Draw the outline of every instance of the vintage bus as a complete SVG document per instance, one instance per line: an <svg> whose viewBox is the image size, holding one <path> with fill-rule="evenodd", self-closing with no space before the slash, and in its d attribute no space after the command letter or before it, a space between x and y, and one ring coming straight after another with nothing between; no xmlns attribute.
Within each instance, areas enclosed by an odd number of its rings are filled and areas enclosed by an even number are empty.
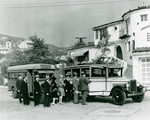
<svg viewBox="0 0 150 120"><path fill-rule="evenodd" d="M27 76L28 89L29 95L32 99L33 95L33 87L34 89L33 83L35 79L35 75L37 75L38 73L40 80L39 78L39 83L42 84L46 78L46 77L50 77L54 74L55 66L50 64L26 64L28 65L23 65L8 67L7 71L8 73L8 89L12 91L12 95L14 99L15 98L17 97L16 86L16 80L18 79L19 75L23 76L23 77Z"/></svg>
<svg viewBox="0 0 150 120"><path fill-rule="evenodd" d="M69 75L70 79L71 80L75 73L76 74L77 74L78 79L81 75L81 71L85 73L87 78L90 79L91 83L89 85L89 96L93 97L98 96L112 96L112 98L115 104L119 105L123 105L125 102L126 98L132 98L133 101L137 102L141 102L144 98L144 96L145 90L143 86L136 82L136 80L130 80L125 77L124 78L123 71L123 67L122 67L118 65L110 65L112 64L104 65L97 64L93 65L83 65L69 66L64 68L63 70L63 74L65 75Z"/></svg>

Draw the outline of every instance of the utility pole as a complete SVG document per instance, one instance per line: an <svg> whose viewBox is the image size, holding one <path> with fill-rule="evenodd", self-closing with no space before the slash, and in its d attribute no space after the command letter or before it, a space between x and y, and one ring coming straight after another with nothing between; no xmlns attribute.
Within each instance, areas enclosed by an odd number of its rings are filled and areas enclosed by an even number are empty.
<svg viewBox="0 0 150 120"><path fill-rule="evenodd" d="M83 39L86 39L86 37L77 37L75 38L80 40L80 42L83 42Z"/></svg>

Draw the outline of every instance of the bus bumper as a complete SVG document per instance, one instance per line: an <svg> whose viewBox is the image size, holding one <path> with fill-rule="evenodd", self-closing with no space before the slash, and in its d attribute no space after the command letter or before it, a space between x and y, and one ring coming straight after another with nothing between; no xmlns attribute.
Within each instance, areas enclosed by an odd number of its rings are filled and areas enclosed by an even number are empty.
<svg viewBox="0 0 150 120"><path fill-rule="evenodd" d="M144 92L139 92L137 93L127 94L128 97L137 96L144 95L146 93Z"/></svg>

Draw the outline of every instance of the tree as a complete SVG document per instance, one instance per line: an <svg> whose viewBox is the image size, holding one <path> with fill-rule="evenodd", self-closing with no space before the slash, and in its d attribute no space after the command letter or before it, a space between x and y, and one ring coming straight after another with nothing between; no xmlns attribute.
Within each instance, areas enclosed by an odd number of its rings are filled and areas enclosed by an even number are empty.
<svg viewBox="0 0 150 120"><path fill-rule="evenodd" d="M48 47L44 42L44 39L39 38L37 35L32 35L34 36L30 36L29 39L33 42L33 46L32 49L31 49L27 51L26 52L26 53L28 56L30 60L30 62L39 62L43 59L47 58L49 54Z"/></svg>
<svg viewBox="0 0 150 120"><path fill-rule="evenodd" d="M102 56L106 56L106 52L111 50L108 48L108 41L110 37L109 33L107 36L104 36L106 37L101 40L100 41L98 45L98 46L101 50L102 52Z"/></svg>
<svg viewBox="0 0 150 120"><path fill-rule="evenodd" d="M96 60L93 60L94 63L99 64L104 64L111 63L112 64L116 62L115 60L110 61L110 60L107 56L107 52L110 52L110 49L108 47L109 43L108 45L108 41L110 37L110 36L107 31L105 34L101 34L100 39L101 39L98 45L99 49L101 49L102 55L101 53L101 57L100 55Z"/></svg>
<svg viewBox="0 0 150 120"><path fill-rule="evenodd" d="M4 58L5 56L5 55L0 53L0 59Z"/></svg>

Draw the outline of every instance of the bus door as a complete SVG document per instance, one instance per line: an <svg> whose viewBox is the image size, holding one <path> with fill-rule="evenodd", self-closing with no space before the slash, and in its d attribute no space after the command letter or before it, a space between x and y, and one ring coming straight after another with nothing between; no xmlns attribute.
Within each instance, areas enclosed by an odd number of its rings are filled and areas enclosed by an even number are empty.
<svg viewBox="0 0 150 120"><path fill-rule="evenodd" d="M90 91L95 92L101 92L101 93L106 90L106 82L105 84L106 80L105 82L106 70L104 68L92 67L91 68L91 80L90 78L91 82L89 86Z"/></svg>

